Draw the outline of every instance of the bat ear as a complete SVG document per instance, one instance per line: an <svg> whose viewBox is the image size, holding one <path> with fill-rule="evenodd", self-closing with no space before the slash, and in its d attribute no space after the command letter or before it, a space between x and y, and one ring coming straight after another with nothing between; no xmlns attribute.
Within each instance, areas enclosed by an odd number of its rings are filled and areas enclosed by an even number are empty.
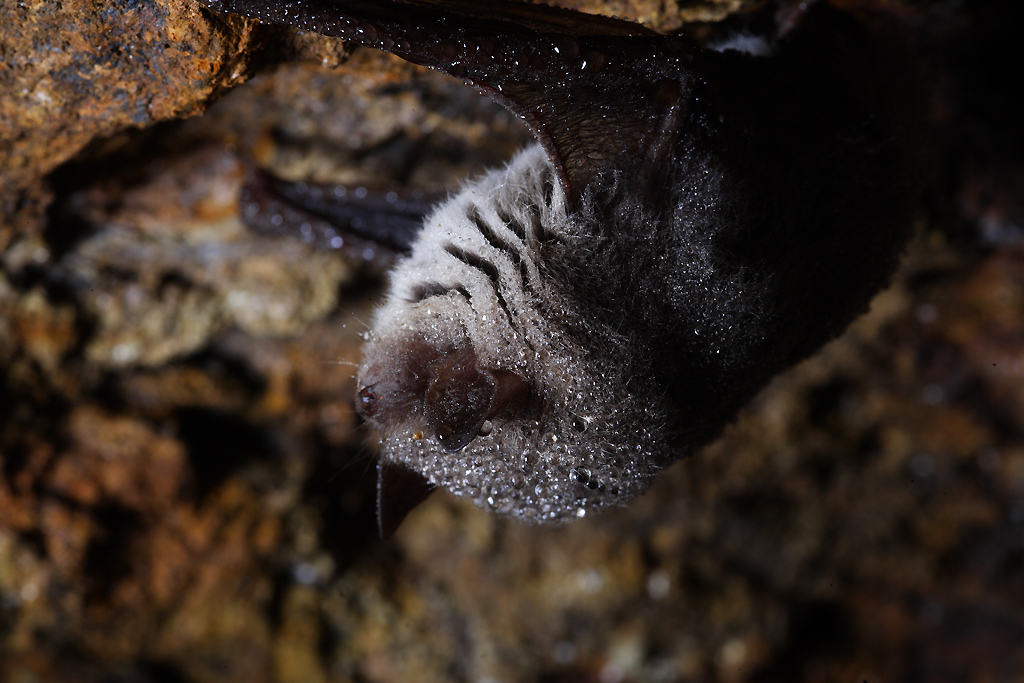
<svg viewBox="0 0 1024 683"><path fill-rule="evenodd" d="M549 154L571 207L575 207L589 183L603 173L621 169L628 181L660 187L659 179L648 177L665 166L660 157L673 148L682 115L684 77L699 48L683 38L659 35L639 24L540 5L496 0L202 0L213 10L235 12L357 42L441 71L466 81L524 119Z"/></svg>
<svg viewBox="0 0 1024 683"><path fill-rule="evenodd" d="M391 537L408 514L413 509L429 496L437 488L419 473L397 462L381 459L378 466L378 524L381 537L386 540Z"/></svg>
<svg viewBox="0 0 1024 683"><path fill-rule="evenodd" d="M496 382L490 373L479 371L476 354L469 348L448 354L432 365L432 377L425 396L424 409L428 425L447 451L459 451L478 435L490 411L496 392Z"/></svg>

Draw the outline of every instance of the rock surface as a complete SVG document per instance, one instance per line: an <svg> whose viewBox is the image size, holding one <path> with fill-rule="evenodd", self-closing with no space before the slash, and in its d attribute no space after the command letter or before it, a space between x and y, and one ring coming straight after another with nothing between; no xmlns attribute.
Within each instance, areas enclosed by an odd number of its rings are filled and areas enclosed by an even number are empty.
<svg viewBox="0 0 1024 683"><path fill-rule="evenodd" d="M943 145L923 227L895 284L847 334L770 386L713 447L672 469L635 505L560 528L523 527L438 493L413 513L390 543L376 538L374 461L351 405L362 333L381 280L366 263L250 234L235 208L245 166L254 163L293 179L440 188L505 159L530 136L512 118L459 85L365 50L350 56L333 42L210 15L191 2L7 3L3 18L0 118L0 194L5 222L0 257L0 681L825 681L1019 681L1024 674L1024 143L1013 96L994 68L1016 55L1014 2L967 2L957 15L927 2L935 26L930 49L941 74ZM671 30L685 15L676 3L640 1L599 6ZM198 116L214 95L253 75ZM706 3L703 19L731 3Z"/></svg>
<svg viewBox="0 0 1024 683"><path fill-rule="evenodd" d="M196 3L171 0L77 0L69 2L18 0L0 6L4 68L0 70L0 128L0 210L0 248L16 235L36 229L51 192L44 177L59 165L75 156L87 145L122 132L201 113L213 95L246 79L261 62L283 55L336 63L343 49L336 42L307 37L282 39L282 31L238 19L213 17Z"/></svg>

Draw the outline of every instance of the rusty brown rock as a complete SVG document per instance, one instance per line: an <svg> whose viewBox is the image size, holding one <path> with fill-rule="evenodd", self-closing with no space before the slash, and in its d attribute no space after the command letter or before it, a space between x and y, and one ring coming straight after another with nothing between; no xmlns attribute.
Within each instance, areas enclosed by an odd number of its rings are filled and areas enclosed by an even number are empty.
<svg viewBox="0 0 1024 683"><path fill-rule="evenodd" d="M211 336L235 326L256 335L292 335L333 308L340 283L351 277L352 269L330 254L314 252L300 244L253 239L239 221L236 208L242 170L237 158L207 148L168 163L166 159L154 176L127 188L104 188L94 200L88 193L74 199L81 218L104 229L76 245L51 272L51 279L78 301L80 311L92 321L92 333L85 349L86 360L99 366L155 365L202 347ZM113 196L118 197L115 211L106 212L101 208Z"/></svg>
<svg viewBox="0 0 1024 683"><path fill-rule="evenodd" d="M197 3L166 0L48 2L44 0L21 0L4 4L0 11L5 69L0 70L0 138L0 215L4 219L0 233L0 246L6 246L16 233L36 228L48 196L43 177L94 140L126 130L200 113L213 95L250 75L247 47L278 33L242 20L210 16ZM339 57L338 46L318 38L287 42L283 51L334 62Z"/></svg>

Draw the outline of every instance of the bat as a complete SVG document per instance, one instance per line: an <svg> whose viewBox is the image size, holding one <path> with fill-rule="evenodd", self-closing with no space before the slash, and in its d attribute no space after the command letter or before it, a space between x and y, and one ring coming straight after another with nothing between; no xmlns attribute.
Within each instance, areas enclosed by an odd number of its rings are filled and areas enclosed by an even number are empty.
<svg viewBox="0 0 1024 683"><path fill-rule="evenodd" d="M842 332L889 280L909 235L920 181L922 101L915 62L898 38L870 13L842 11L822 1L793 12L777 35L702 45L682 36L661 35L634 23L538 5L490 0L203 0L208 7L355 41L458 77L523 118L539 142L475 181L430 213L391 273L389 291L372 324L357 381L356 409L381 436L378 509L381 534L388 538L408 512L439 486L488 509L529 522L563 522L628 500L645 490L660 470L711 441L770 379Z"/></svg>

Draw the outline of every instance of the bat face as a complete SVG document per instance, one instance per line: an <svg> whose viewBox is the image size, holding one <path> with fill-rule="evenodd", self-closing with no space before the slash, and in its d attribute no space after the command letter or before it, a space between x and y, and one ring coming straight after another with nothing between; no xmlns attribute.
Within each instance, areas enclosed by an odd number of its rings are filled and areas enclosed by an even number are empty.
<svg viewBox="0 0 1024 683"><path fill-rule="evenodd" d="M335 1L266 4L252 0L209 0L208 5L359 41L460 77L524 117L542 143L519 154L505 169L490 172L427 216L409 254L393 269L387 301L374 319L358 380L357 409L382 436L379 499L381 531L386 537L432 489L442 486L487 508L531 522L561 521L628 500L644 490L660 469L711 440L772 376L811 353L845 328L889 277L907 238L916 187L916 131L919 116L913 66L886 36L823 3L816 4L783 39L759 43L761 55L705 50L681 38L656 35L636 25L533 5L489 2Z"/></svg>
<svg viewBox="0 0 1024 683"><path fill-rule="evenodd" d="M431 483L468 497L480 505L533 522L584 516L587 510L617 502L639 493L671 452L657 400L644 401L627 393L629 364L620 360L626 340L608 323L580 315L580 306L550 269L552 252L582 252L591 236L571 220L544 151L538 145L519 154L510 165L471 184L428 218L410 256L394 270L387 301L374 322L358 381L357 409L383 433L383 461L425 475ZM386 487L381 489L382 509L400 507L402 501L388 502Z"/></svg>

